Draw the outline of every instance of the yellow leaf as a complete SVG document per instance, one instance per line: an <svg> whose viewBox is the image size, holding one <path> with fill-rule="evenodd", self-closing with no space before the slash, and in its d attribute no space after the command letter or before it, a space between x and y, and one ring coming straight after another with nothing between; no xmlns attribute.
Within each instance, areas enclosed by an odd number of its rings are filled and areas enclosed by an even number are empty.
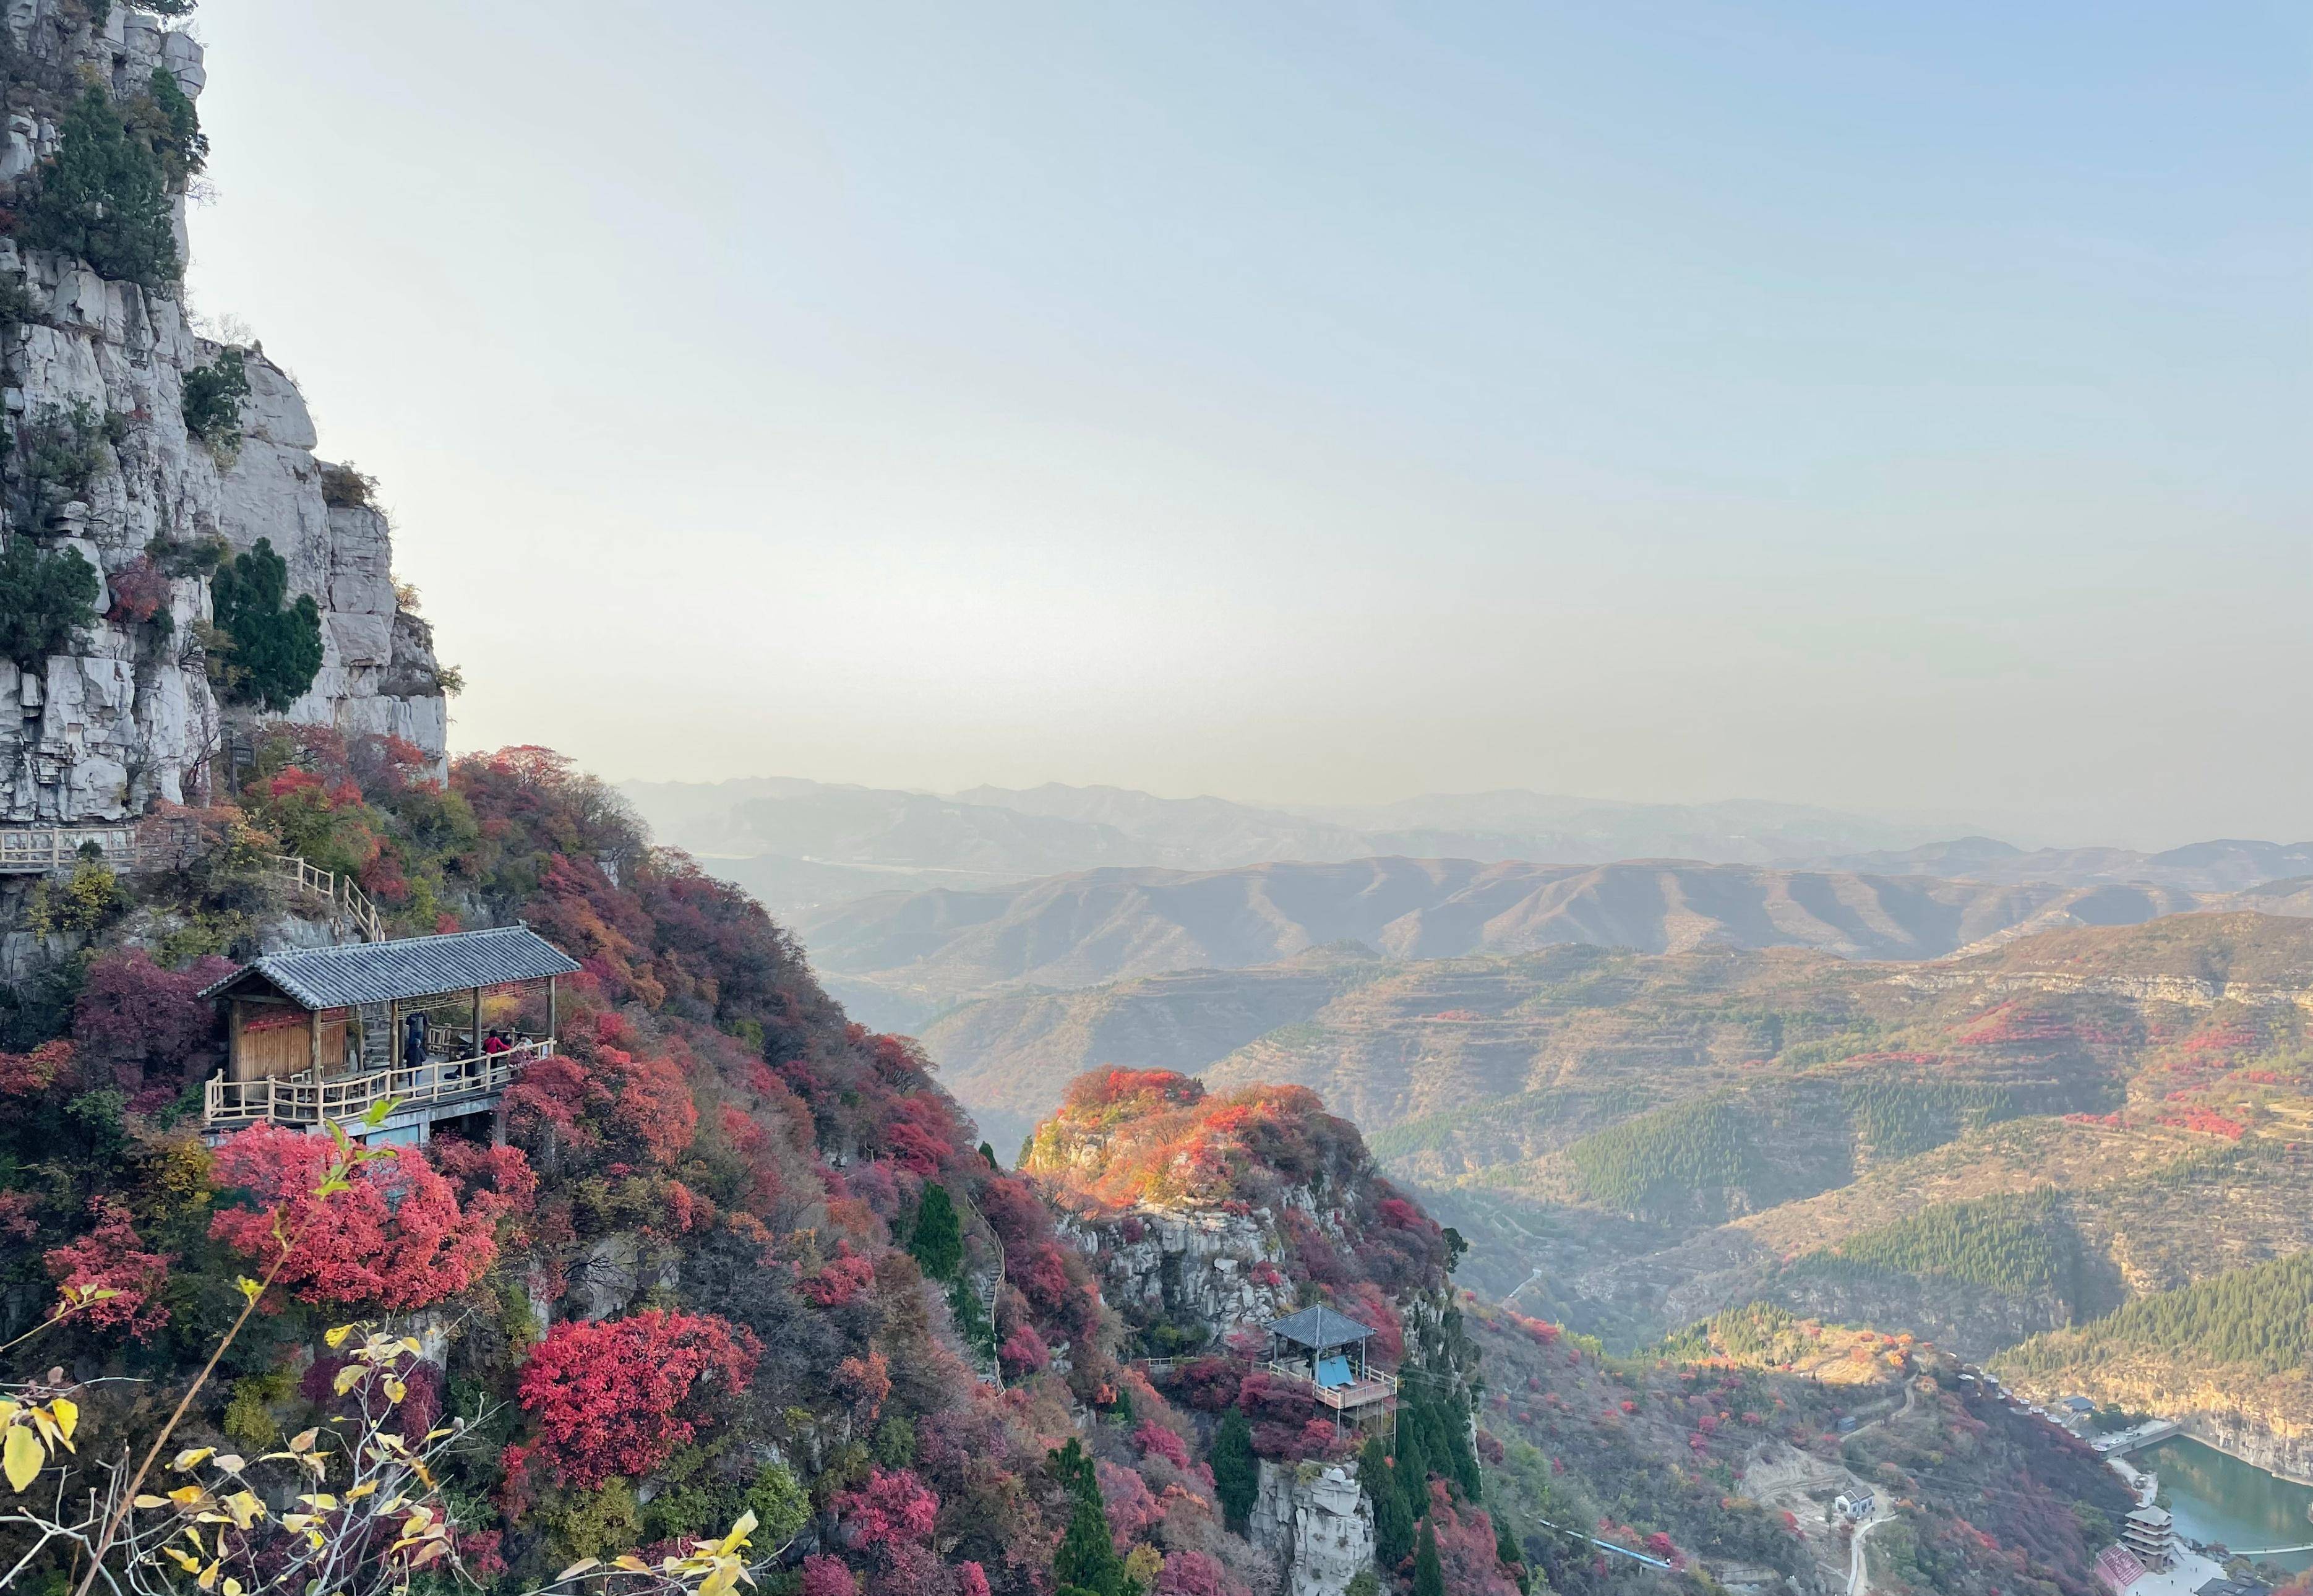
<svg viewBox="0 0 2313 1596"><path fill-rule="evenodd" d="M302 1432L288 1442L287 1450L293 1453L300 1453L311 1451L316 1443L320 1428L315 1426Z"/></svg>
<svg viewBox="0 0 2313 1596"><path fill-rule="evenodd" d="M350 1335L356 1327L351 1325L342 1325L331 1329L325 1332L323 1338L327 1346L333 1351L339 1348Z"/></svg>
<svg viewBox="0 0 2313 1596"><path fill-rule="evenodd" d="M594 1557L585 1557L566 1567L557 1575L554 1583L561 1583L600 1565L600 1559Z"/></svg>
<svg viewBox="0 0 2313 1596"><path fill-rule="evenodd" d="M350 1364L338 1372L333 1383L335 1394L343 1395L368 1372L360 1364Z"/></svg>
<svg viewBox="0 0 2313 1596"><path fill-rule="evenodd" d="M21 1425L13 1425L6 1431L4 1447L0 1447L0 1465L13 1490L22 1494L40 1474L45 1460L43 1449L30 1429Z"/></svg>
<svg viewBox="0 0 2313 1596"><path fill-rule="evenodd" d="M237 1579L228 1576L223 1583L222 1589L223 1596L241 1596L242 1587Z"/></svg>
<svg viewBox="0 0 2313 1596"><path fill-rule="evenodd" d="M182 1451L173 1459L170 1466L173 1471L188 1471L214 1454L214 1448L189 1448Z"/></svg>
<svg viewBox="0 0 2313 1596"><path fill-rule="evenodd" d="M198 1576L197 1583L202 1590L214 1590L221 1569L221 1560L213 1561L204 1568Z"/></svg>
<svg viewBox="0 0 2313 1596"><path fill-rule="evenodd" d="M12 1423L19 1408L19 1404L13 1400L0 1399L0 1426Z"/></svg>
<svg viewBox="0 0 2313 1596"><path fill-rule="evenodd" d="M169 1504L166 1498L147 1494L141 1494L134 1498L133 1504L136 1508L149 1510L167 1507Z"/></svg>
<svg viewBox="0 0 2313 1596"><path fill-rule="evenodd" d="M649 1565L638 1557L630 1553L620 1556L613 1560L611 1566L625 1571L646 1574L651 1572Z"/></svg>
<svg viewBox="0 0 2313 1596"><path fill-rule="evenodd" d="M365 1496L374 1492L378 1487L378 1482L371 1481L356 1486L346 1493L347 1500L351 1501Z"/></svg>
<svg viewBox="0 0 2313 1596"><path fill-rule="evenodd" d="M245 1530L266 1514L266 1510L261 1502L249 1490L242 1490L224 1498L224 1504L238 1528Z"/></svg>
<svg viewBox="0 0 2313 1596"><path fill-rule="evenodd" d="M235 1285L247 1301L253 1303L262 1293L263 1287L259 1282L245 1276L236 1277Z"/></svg>
<svg viewBox="0 0 2313 1596"><path fill-rule="evenodd" d="M230 1472L238 1473L245 1467L245 1460L239 1455L232 1454L225 1454L215 1458L216 1466L221 1469Z"/></svg>
<svg viewBox="0 0 2313 1596"><path fill-rule="evenodd" d="M733 1566L726 1565L717 1566L699 1586L698 1596L728 1596L736 1587L735 1571Z"/></svg>
<svg viewBox="0 0 2313 1596"><path fill-rule="evenodd" d="M78 1411L77 1405L68 1399L59 1397L50 1404L49 1408L65 1440L69 1443L76 1428Z"/></svg>
<svg viewBox="0 0 2313 1596"><path fill-rule="evenodd" d="M757 1516L749 1509L734 1522L730 1532L720 1543L717 1549L723 1556L731 1556L747 1545L752 1533L758 1525Z"/></svg>
<svg viewBox="0 0 2313 1596"><path fill-rule="evenodd" d="M407 1384L397 1378L388 1375L383 1381L383 1390L391 1403L400 1404L407 1396Z"/></svg>
<svg viewBox="0 0 2313 1596"><path fill-rule="evenodd" d="M185 1572L197 1574L201 1566L197 1558L174 1547L165 1547L162 1548L165 1554L180 1565Z"/></svg>

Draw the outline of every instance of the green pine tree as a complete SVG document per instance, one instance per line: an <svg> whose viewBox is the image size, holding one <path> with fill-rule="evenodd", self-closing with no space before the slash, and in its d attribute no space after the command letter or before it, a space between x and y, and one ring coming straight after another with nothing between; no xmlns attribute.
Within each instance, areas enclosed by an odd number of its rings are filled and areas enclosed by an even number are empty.
<svg viewBox="0 0 2313 1596"><path fill-rule="evenodd" d="M919 1204L910 1250L929 1277L952 1282L960 1274L963 1258L963 1240L957 1211L946 1189L936 1182L927 1182Z"/></svg>
<svg viewBox="0 0 2313 1596"><path fill-rule="evenodd" d="M263 537L251 549L218 570L211 583L215 624L232 637L229 696L240 702L254 702L275 714L286 709L311 687L323 659L319 609L310 595L300 594L293 604L286 603L286 563Z"/></svg>
<svg viewBox="0 0 2313 1596"><path fill-rule="evenodd" d="M1425 1522L1421 1529L1416 1556L1412 1589L1413 1596L1446 1596L1442 1570L1433 1526Z"/></svg>
<svg viewBox="0 0 2313 1596"><path fill-rule="evenodd" d="M1079 1587L1094 1596L1126 1596L1127 1581L1122 1559L1117 1555L1093 1461L1077 1441L1073 1439L1049 1455L1056 1474L1075 1497L1070 1521L1054 1558L1053 1574L1060 1587Z"/></svg>
<svg viewBox="0 0 2313 1596"><path fill-rule="evenodd" d="M1383 1567L1394 1570L1413 1549L1414 1522L1378 1436L1368 1436L1360 1453L1359 1471L1360 1481L1373 1504L1377 1563Z"/></svg>
<svg viewBox="0 0 2313 1596"><path fill-rule="evenodd" d="M1258 1493L1258 1462L1252 1447L1250 1425L1242 1410L1233 1406L1222 1417L1209 1459L1217 1495L1229 1528L1243 1532Z"/></svg>
<svg viewBox="0 0 2313 1596"><path fill-rule="evenodd" d="M1429 1471L1429 1460L1422 1445L1421 1428L1414 1416L1415 1399L1401 1408L1398 1417L1394 1474L1409 1520L1418 1521L1426 1517L1429 1504L1427 1484Z"/></svg>
<svg viewBox="0 0 2313 1596"><path fill-rule="evenodd" d="M94 604L102 589L95 568L73 547L45 552L29 538L19 533L0 548L0 654L31 672L43 669L46 657L68 646L75 630L94 625Z"/></svg>
<svg viewBox="0 0 2313 1596"><path fill-rule="evenodd" d="M33 249L54 250L83 259L107 278L131 280L154 291L173 285L180 275L163 159L145 144L128 135L121 111L102 89L92 86L63 117L59 148L39 170L39 189L25 211L21 240Z"/></svg>
<svg viewBox="0 0 2313 1596"><path fill-rule="evenodd" d="M1436 1409L1447 1449L1448 1471L1464 1500L1473 1504L1482 1499L1482 1478L1471 1440L1470 1412L1465 1396L1457 1394Z"/></svg>

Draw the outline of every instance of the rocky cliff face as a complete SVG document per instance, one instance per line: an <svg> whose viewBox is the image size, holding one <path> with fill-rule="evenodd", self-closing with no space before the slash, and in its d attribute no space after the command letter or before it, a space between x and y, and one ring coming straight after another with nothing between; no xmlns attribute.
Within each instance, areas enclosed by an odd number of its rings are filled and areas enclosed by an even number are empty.
<svg viewBox="0 0 2313 1596"><path fill-rule="evenodd" d="M1248 1520L1248 1534L1255 1545L1278 1556L1286 1566L1285 1596L1341 1596L1359 1572L1374 1567L1376 1544L1371 1504L1359 1482L1355 1464L1282 1466L1264 1460L1260 1468L1258 1496Z"/></svg>
<svg viewBox="0 0 2313 1596"><path fill-rule="evenodd" d="M1206 1209L1175 1210L1145 1207L1103 1218L1062 1216L1061 1232L1094 1258L1106 1301L1142 1328L1163 1323L1211 1343L1240 1329L1252 1329L1295 1310L1295 1286L1282 1271L1287 1254L1273 1211L1259 1207L1244 1214ZM1317 1209L1306 1192L1296 1190L1287 1199L1315 1217Z"/></svg>
<svg viewBox="0 0 2313 1596"><path fill-rule="evenodd" d="M29 669L0 659L0 823L75 823L132 819L157 802L202 802L224 779L218 758L242 711L220 703L202 634L212 615L209 581L178 556L207 545L244 551L264 538L287 563L290 593L311 595L321 612L323 663L309 691L286 712L295 722L400 736L441 760L446 745L445 702L427 627L396 603L389 528L377 511L325 491L314 427L295 383L254 346L243 354L250 384L238 448L210 445L188 430L183 407L187 373L215 362L225 347L195 334L173 294L103 277L84 261L0 241L0 284L13 287L0 347L9 441L5 536L77 550L104 579L97 623ZM5 13L10 119L0 169L0 200L20 205L58 142L63 93L79 82L106 84L117 97L142 92L163 66L190 97L205 82L199 44L149 16L115 4L101 29L91 30L79 0L9 0ZM87 451L85 480L69 479L70 498L40 487L30 452L43 432L69 427ZM141 581L160 601L152 619L138 619L125 589Z"/></svg>

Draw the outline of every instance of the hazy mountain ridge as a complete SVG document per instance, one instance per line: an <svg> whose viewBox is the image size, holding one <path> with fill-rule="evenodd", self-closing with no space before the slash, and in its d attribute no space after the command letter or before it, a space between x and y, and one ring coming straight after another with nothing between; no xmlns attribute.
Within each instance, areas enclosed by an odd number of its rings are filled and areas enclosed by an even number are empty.
<svg viewBox="0 0 2313 1596"><path fill-rule="evenodd" d="M1174 799L1110 786L978 787L946 794L762 776L712 784L629 781L620 790L662 840L708 858L718 872L763 892L774 913L812 908L880 889L1003 883L1101 867L1154 866L1198 871L1288 861L1345 861L1386 854L1595 864L1642 856L1761 864L1927 842L1935 830L1802 806L1743 801L1693 805L1628 803L1516 792L1426 797L1353 811L1248 804L1215 797ZM849 868L874 873L856 878L826 873Z"/></svg>
<svg viewBox="0 0 2313 1596"><path fill-rule="evenodd" d="M2133 924L2202 906L2203 899L2169 889L1958 882L1667 861L1631 861L1598 866L1377 857L1334 864L1275 863L1219 872L1101 870L1000 888L880 895L799 916L797 925L818 969L880 1022L911 1027L954 1004L1021 987L1074 988L1178 969L1253 968L1331 944L1353 943L1397 960L1517 954L1570 942L1671 953L1705 947L1804 946L1849 958L1915 960L1939 958L1990 941L2071 925Z"/></svg>

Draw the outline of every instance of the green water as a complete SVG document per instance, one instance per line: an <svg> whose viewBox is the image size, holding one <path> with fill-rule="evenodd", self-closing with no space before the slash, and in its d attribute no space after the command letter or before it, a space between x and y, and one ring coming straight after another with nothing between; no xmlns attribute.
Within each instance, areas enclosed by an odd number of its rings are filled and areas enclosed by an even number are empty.
<svg viewBox="0 0 2313 1596"><path fill-rule="evenodd" d="M2234 1550L2313 1544L2313 1487L2278 1478L2261 1469L2187 1437L2177 1436L2131 1454L2129 1460L2139 1469L2158 1471L2162 1500L2173 1513L2179 1533L2192 1540L2221 1542ZM2293 1572L2313 1567L2313 1553L2299 1553L2266 1559Z"/></svg>

